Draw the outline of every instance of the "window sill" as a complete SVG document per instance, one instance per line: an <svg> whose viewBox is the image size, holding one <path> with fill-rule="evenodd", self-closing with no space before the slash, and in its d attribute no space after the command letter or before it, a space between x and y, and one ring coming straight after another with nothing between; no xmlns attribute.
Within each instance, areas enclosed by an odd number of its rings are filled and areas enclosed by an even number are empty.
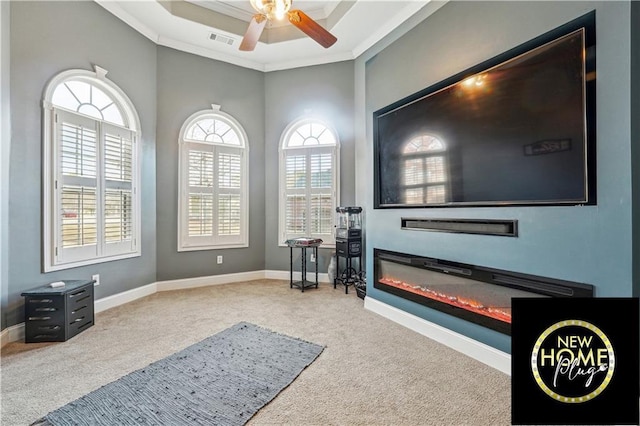
<svg viewBox="0 0 640 426"><path fill-rule="evenodd" d="M118 255L96 258L86 260L53 265L49 264L43 267L45 273L64 270L84 266L126 259L136 257L141 257L141 252L139 251Z"/></svg>
<svg viewBox="0 0 640 426"><path fill-rule="evenodd" d="M176 251L180 252L200 251L211 250L231 249L236 248L247 248L250 246L244 242L240 244L214 245L210 246L186 246L178 247Z"/></svg>

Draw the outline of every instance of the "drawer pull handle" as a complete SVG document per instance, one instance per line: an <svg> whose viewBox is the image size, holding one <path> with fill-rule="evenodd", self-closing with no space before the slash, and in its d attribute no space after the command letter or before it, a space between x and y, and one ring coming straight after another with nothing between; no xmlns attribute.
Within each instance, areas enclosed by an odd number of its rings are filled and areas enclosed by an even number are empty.
<svg viewBox="0 0 640 426"><path fill-rule="evenodd" d="M52 326L39 326L38 329L41 330L48 330L55 331L60 329L60 326L56 325Z"/></svg>
<svg viewBox="0 0 640 426"><path fill-rule="evenodd" d="M36 308L35 310L38 312L52 312L57 311L57 308L45 307L41 308Z"/></svg>
<svg viewBox="0 0 640 426"><path fill-rule="evenodd" d="M50 333L48 334L42 334L36 335L32 338L35 340L45 339L56 338L58 337L58 334Z"/></svg>
<svg viewBox="0 0 640 426"><path fill-rule="evenodd" d="M90 295L86 295L86 296L77 300L76 303L78 303L86 299L90 298Z"/></svg>
<svg viewBox="0 0 640 426"><path fill-rule="evenodd" d="M51 303L54 301L51 299L29 299L29 303Z"/></svg>
<svg viewBox="0 0 640 426"><path fill-rule="evenodd" d="M49 320L52 318L48 316L43 316L41 317L29 317L28 320L31 321L40 321Z"/></svg>
<svg viewBox="0 0 640 426"><path fill-rule="evenodd" d="M81 317L77 319L76 319L69 324L71 325L75 323L80 322L83 320L84 320L85 317L83 316Z"/></svg>
<svg viewBox="0 0 640 426"><path fill-rule="evenodd" d="M76 292L70 294L70 298L72 298L82 294L86 292L86 290L82 289L84 290L80 290Z"/></svg>
<svg viewBox="0 0 640 426"><path fill-rule="evenodd" d="M87 305L85 305L81 307L74 311L72 311L72 314L75 314L80 311L87 308Z"/></svg>

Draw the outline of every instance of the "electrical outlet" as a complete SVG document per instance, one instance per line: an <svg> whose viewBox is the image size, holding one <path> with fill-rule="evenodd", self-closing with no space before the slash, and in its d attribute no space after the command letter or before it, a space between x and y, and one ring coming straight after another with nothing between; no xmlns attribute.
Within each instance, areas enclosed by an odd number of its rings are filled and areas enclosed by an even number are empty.
<svg viewBox="0 0 640 426"><path fill-rule="evenodd" d="M94 280L95 281L94 286L96 286L100 285L100 276L99 274L96 274L92 275L92 280Z"/></svg>
<svg viewBox="0 0 640 426"><path fill-rule="evenodd" d="M218 255L217 258L217 264L222 264L223 262L223 257L222 255Z"/></svg>
<svg viewBox="0 0 640 426"><path fill-rule="evenodd" d="M310 258L310 260L312 263L316 261L316 258L314 253L311 253Z"/></svg>

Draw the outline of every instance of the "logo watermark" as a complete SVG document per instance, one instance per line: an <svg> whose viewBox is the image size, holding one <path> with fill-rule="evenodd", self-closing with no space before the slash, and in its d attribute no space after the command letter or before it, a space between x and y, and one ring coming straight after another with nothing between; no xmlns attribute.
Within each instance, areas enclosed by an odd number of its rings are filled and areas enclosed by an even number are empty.
<svg viewBox="0 0 640 426"><path fill-rule="evenodd" d="M592 323L576 319L570 319L555 323L546 329L538 338L531 353L531 370L535 381L545 394L557 401L569 404L580 404L591 400L597 397L607 388L615 372L616 360L613 345L605 333Z"/></svg>

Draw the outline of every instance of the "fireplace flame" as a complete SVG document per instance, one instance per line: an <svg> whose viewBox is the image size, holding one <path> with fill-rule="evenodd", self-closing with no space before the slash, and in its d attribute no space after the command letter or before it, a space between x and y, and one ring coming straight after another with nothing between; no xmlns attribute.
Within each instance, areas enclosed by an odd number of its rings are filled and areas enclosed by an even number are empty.
<svg viewBox="0 0 640 426"><path fill-rule="evenodd" d="M480 301L474 299L451 294L447 294L422 286L415 285L399 280L392 278L385 277L378 280L382 283L391 286L425 297L460 308L507 323L511 324L511 313L504 310L498 307L486 306Z"/></svg>

